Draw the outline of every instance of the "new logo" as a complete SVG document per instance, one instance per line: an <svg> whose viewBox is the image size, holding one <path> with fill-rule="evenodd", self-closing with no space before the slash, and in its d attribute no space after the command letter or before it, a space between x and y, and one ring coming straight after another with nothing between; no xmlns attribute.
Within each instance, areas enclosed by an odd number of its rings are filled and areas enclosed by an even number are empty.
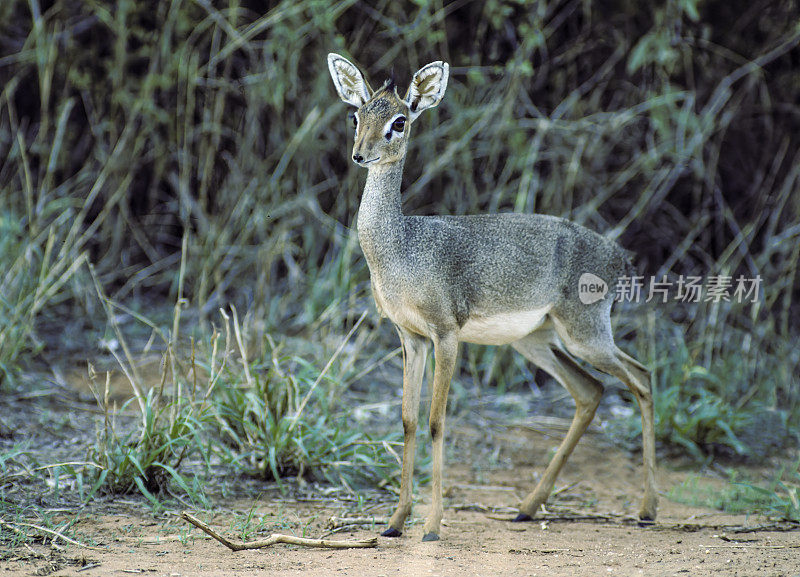
<svg viewBox="0 0 800 577"><path fill-rule="evenodd" d="M608 285L603 279L591 273L583 273L579 279L578 295L581 302L585 304L592 304L604 298L608 292Z"/></svg>

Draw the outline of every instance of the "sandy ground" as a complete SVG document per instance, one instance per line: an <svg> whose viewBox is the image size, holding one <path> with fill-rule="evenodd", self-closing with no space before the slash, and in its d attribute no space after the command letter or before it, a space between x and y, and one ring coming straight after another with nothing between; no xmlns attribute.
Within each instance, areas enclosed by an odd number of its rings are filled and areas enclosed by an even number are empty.
<svg viewBox="0 0 800 577"><path fill-rule="evenodd" d="M635 513L640 490L638 462L628 454L589 436L581 443L559 479L560 492L550 503L550 518L517 525L498 518L512 518L511 509L530 488L547 455L548 445L531 432L512 431L517 447L539 445L510 469L482 470L473 462L448 468L445 520L440 542L422 543L422 518L429 500L426 486L419 492L412 522L400 539L379 538L377 548L337 550L313 549L287 545L234 553L178 518L176 512L153 516L134 506L99 506L76 525L75 534L98 547L90 550L70 545L58 551L40 544L5 553L0 562L0 575L103 576L107 575L198 576L260 575L361 576L586 576L593 575L703 576L708 575L782 577L800 576L800 532L777 526L764 518L735 515L679 504L662 497L658 524L640 528L630 517ZM384 498L377 501L362 500L360 513L354 509L354 501L325 497L304 500L267 492L259 499L235 501L197 515L233 540L240 539L234 524L248 514L262 529L252 532L249 539L262 539L274 532L319 537L327 532L330 516L365 515L385 516L392 511L393 503ZM665 462L658 473L662 492L685 481L693 472L676 470ZM362 526L332 534L330 539L360 539L377 535L383 526ZM575 518L583 515L609 518Z"/></svg>

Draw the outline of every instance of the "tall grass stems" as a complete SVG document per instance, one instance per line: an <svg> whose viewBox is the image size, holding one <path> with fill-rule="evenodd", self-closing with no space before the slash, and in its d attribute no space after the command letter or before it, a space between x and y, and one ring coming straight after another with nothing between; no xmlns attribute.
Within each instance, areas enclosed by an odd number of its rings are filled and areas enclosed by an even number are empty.
<svg viewBox="0 0 800 577"><path fill-rule="evenodd" d="M372 444L330 420L332 391L391 354L393 334L376 329L368 298L368 276L352 227L363 176L346 158L351 134L325 68L325 53L334 50L353 58L376 84L393 68L401 86L420 65L443 57L453 66L446 100L416 126L406 169L404 204L408 214L459 214L516 210L566 216L608 235L636 253L641 273L675 281L682 275L762 277L762 292L756 302L649 303L620 310L620 341L654 366L661 440L700 458L719 445L734 453L756 454L759 444L742 433L755 422L769 422L796 435L800 414L797 283L800 225L797 56L800 37L792 2L761 2L739 13L722 0L683 0L660 3L536 1L369 3L310 0L272 2L184 0L151 3L12 0L0 4L0 386L7 387L33 362L54 364L61 342L52 327L71 322L73 341L91 351L105 330L117 345L108 349L130 381L140 421L135 429L117 429L98 373L96 395L108 413L95 456L107 487L153 491L167 478L190 487L179 467L191 453L208 463L210 449L196 437L212 421L222 430L222 458L275 478L319 465L318 474L347 482L346 468L364 458L379 463ZM360 322L354 340L374 345L367 360L350 350L337 361L338 374L320 373L321 355L310 364L284 345L291 339L336 343ZM516 386L520 364L502 349L468 348L462 366L479 382ZM136 349L118 320L123 314L154 335L164 359L160 383L146 385L137 373ZM299 425L305 397L322 409L319 419Z"/></svg>

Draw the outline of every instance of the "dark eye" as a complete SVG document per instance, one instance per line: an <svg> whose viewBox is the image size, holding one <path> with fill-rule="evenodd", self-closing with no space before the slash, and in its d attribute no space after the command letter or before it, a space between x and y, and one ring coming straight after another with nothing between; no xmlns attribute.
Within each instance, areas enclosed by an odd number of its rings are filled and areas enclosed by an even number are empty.
<svg viewBox="0 0 800 577"><path fill-rule="evenodd" d="M356 128L358 123L358 120L355 114L355 112L349 112L348 115L351 121L354 128Z"/></svg>
<svg viewBox="0 0 800 577"><path fill-rule="evenodd" d="M396 132L401 133L404 131L405 124L406 118L401 116L395 120L392 124L391 129Z"/></svg>

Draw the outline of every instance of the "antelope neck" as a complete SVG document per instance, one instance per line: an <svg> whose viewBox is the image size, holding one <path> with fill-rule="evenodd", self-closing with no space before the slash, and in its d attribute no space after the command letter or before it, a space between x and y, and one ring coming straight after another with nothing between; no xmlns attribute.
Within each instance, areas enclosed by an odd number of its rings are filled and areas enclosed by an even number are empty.
<svg viewBox="0 0 800 577"><path fill-rule="evenodd" d="M403 228L403 217L401 207L401 189L403 166L403 160L395 163L370 166L368 172L357 221L359 240L371 270L377 261L390 256L393 252L402 250Z"/></svg>

